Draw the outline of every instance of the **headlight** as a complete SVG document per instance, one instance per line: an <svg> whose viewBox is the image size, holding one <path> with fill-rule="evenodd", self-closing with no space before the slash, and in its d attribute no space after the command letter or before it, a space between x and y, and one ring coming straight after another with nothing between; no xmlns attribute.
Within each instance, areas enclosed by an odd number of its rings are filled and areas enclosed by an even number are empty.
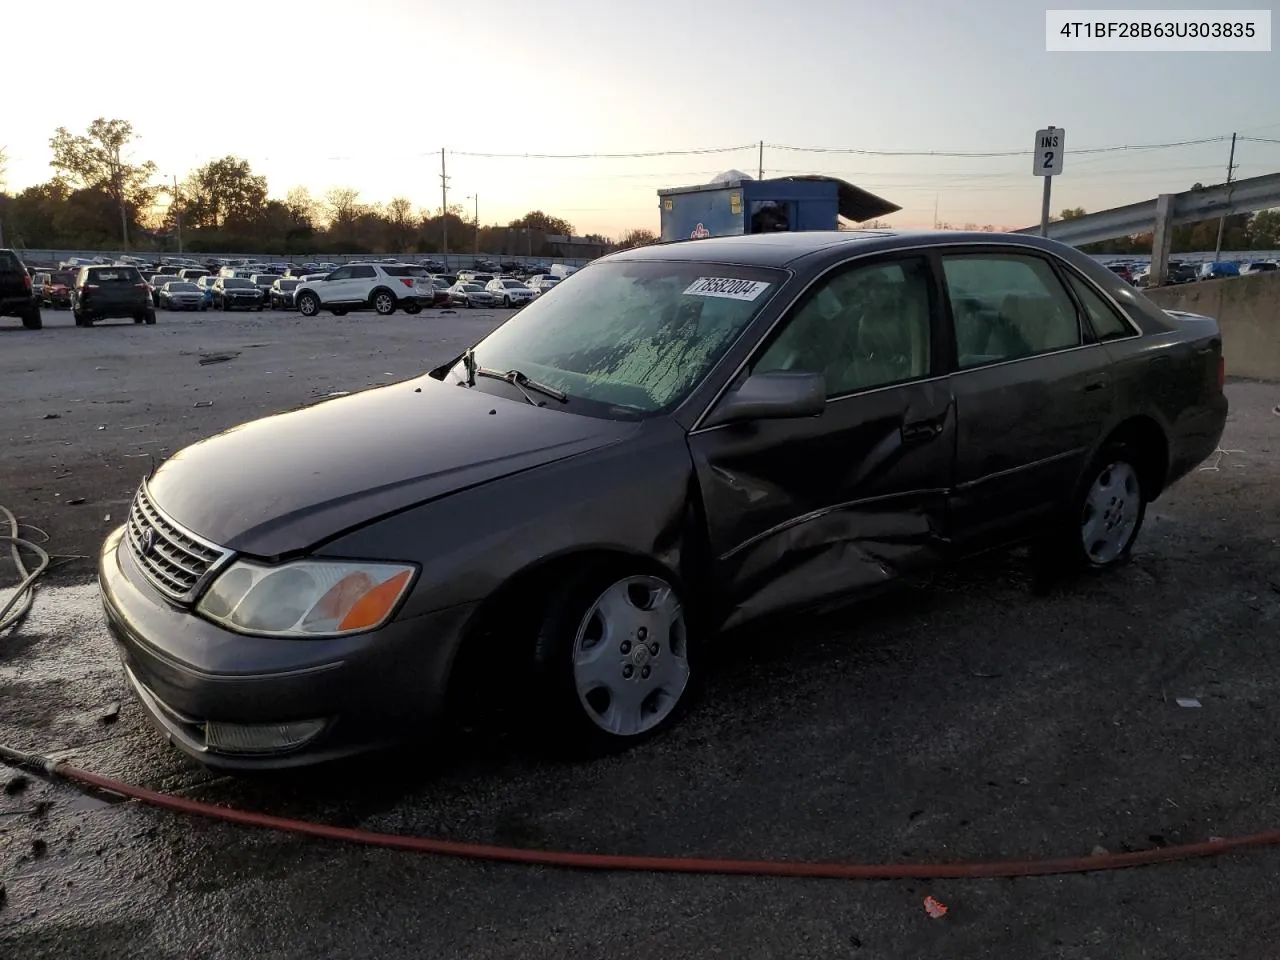
<svg viewBox="0 0 1280 960"><path fill-rule="evenodd" d="M309 638L332 637L368 631L382 626L391 617L410 586L417 568L402 564L303 560L273 567L239 560L220 574L198 603L198 613L237 632L271 636Z"/></svg>

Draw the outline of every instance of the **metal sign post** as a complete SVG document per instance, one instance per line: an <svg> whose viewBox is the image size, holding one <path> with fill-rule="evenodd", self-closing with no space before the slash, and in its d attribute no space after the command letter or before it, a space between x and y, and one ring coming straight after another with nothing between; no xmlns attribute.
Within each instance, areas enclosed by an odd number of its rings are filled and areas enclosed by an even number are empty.
<svg viewBox="0 0 1280 960"><path fill-rule="evenodd" d="M1047 237L1050 214L1051 186L1053 176L1061 174L1063 167L1063 155L1065 147L1065 130L1050 125L1045 129L1037 131L1033 153L1033 174L1044 178L1043 188L1040 233L1041 237Z"/></svg>

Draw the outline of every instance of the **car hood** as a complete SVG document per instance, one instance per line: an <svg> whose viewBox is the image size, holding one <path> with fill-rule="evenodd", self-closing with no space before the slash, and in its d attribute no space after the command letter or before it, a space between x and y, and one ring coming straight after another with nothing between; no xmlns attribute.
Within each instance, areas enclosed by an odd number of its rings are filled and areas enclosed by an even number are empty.
<svg viewBox="0 0 1280 960"><path fill-rule="evenodd" d="M365 522L467 488L597 448L627 437L637 424L589 418L423 377L249 422L181 450L159 467L149 481L150 496L171 518L207 540L241 552L270 557L302 551Z"/></svg>

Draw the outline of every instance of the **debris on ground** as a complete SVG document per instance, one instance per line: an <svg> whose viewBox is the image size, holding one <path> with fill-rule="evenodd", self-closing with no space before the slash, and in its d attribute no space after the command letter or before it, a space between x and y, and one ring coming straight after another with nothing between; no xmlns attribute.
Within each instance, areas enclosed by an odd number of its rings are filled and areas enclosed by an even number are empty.
<svg viewBox="0 0 1280 960"><path fill-rule="evenodd" d="M230 352L201 354L198 361L198 365L208 365L230 361L240 356L240 351L228 351Z"/></svg>
<svg viewBox="0 0 1280 960"><path fill-rule="evenodd" d="M15 796L25 791L31 782L27 776L20 774L10 779L5 785L3 791L6 796Z"/></svg>
<svg viewBox="0 0 1280 960"><path fill-rule="evenodd" d="M1091 852L1091 856L1106 856L1110 853L1106 848L1101 845L1095 845Z"/></svg>
<svg viewBox="0 0 1280 960"><path fill-rule="evenodd" d="M65 501L69 505L80 505L85 503L86 499L82 497L78 497Z"/></svg>
<svg viewBox="0 0 1280 960"><path fill-rule="evenodd" d="M121 703L117 701L111 704L99 717L99 722L105 725L109 725L114 723L118 720L121 707Z"/></svg>
<svg viewBox="0 0 1280 960"><path fill-rule="evenodd" d="M1184 698L1176 698L1176 702L1179 707L1186 708L1200 708L1202 705L1198 699L1190 697L1186 697Z"/></svg>
<svg viewBox="0 0 1280 960"><path fill-rule="evenodd" d="M210 400L202 400L197 402L192 406L195 408L205 408L214 406L214 401Z"/></svg>
<svg viewBox="0 0 1280 960"><path fill-rule="evenodd" d="M44 415L42 419L47 420L60 419L61 415L57 413L49 413Z"/></svg>
<svg viewBox="0 0 1280 960"><path fill-rule="evenodd" d="M926 912L931 918L939 919L945 916L948 911L948 907L931 895L924 897L923 905Z"/></svg>
<svg viewBox="0 0 1280 960"><path fill-rule="evenodd" d="M32 840L32 855L38 859L46 855L48 848L48 844L46 840L42 838L36 838Z"/></svg>

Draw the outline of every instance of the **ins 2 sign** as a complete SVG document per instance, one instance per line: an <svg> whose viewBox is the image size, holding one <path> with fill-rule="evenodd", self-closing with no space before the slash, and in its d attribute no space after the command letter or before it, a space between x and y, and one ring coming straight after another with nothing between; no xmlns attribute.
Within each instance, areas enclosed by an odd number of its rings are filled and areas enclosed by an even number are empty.
<svg viewBox="0 0 1280 960"><path fill-rule="evenodd" d="M1043 129L1036 132L1033 173L1038 176L1055 176L1061 174L1063 169L1063 156L1065 148L1065 130L1058 128L1053 129Z"/></svg>

